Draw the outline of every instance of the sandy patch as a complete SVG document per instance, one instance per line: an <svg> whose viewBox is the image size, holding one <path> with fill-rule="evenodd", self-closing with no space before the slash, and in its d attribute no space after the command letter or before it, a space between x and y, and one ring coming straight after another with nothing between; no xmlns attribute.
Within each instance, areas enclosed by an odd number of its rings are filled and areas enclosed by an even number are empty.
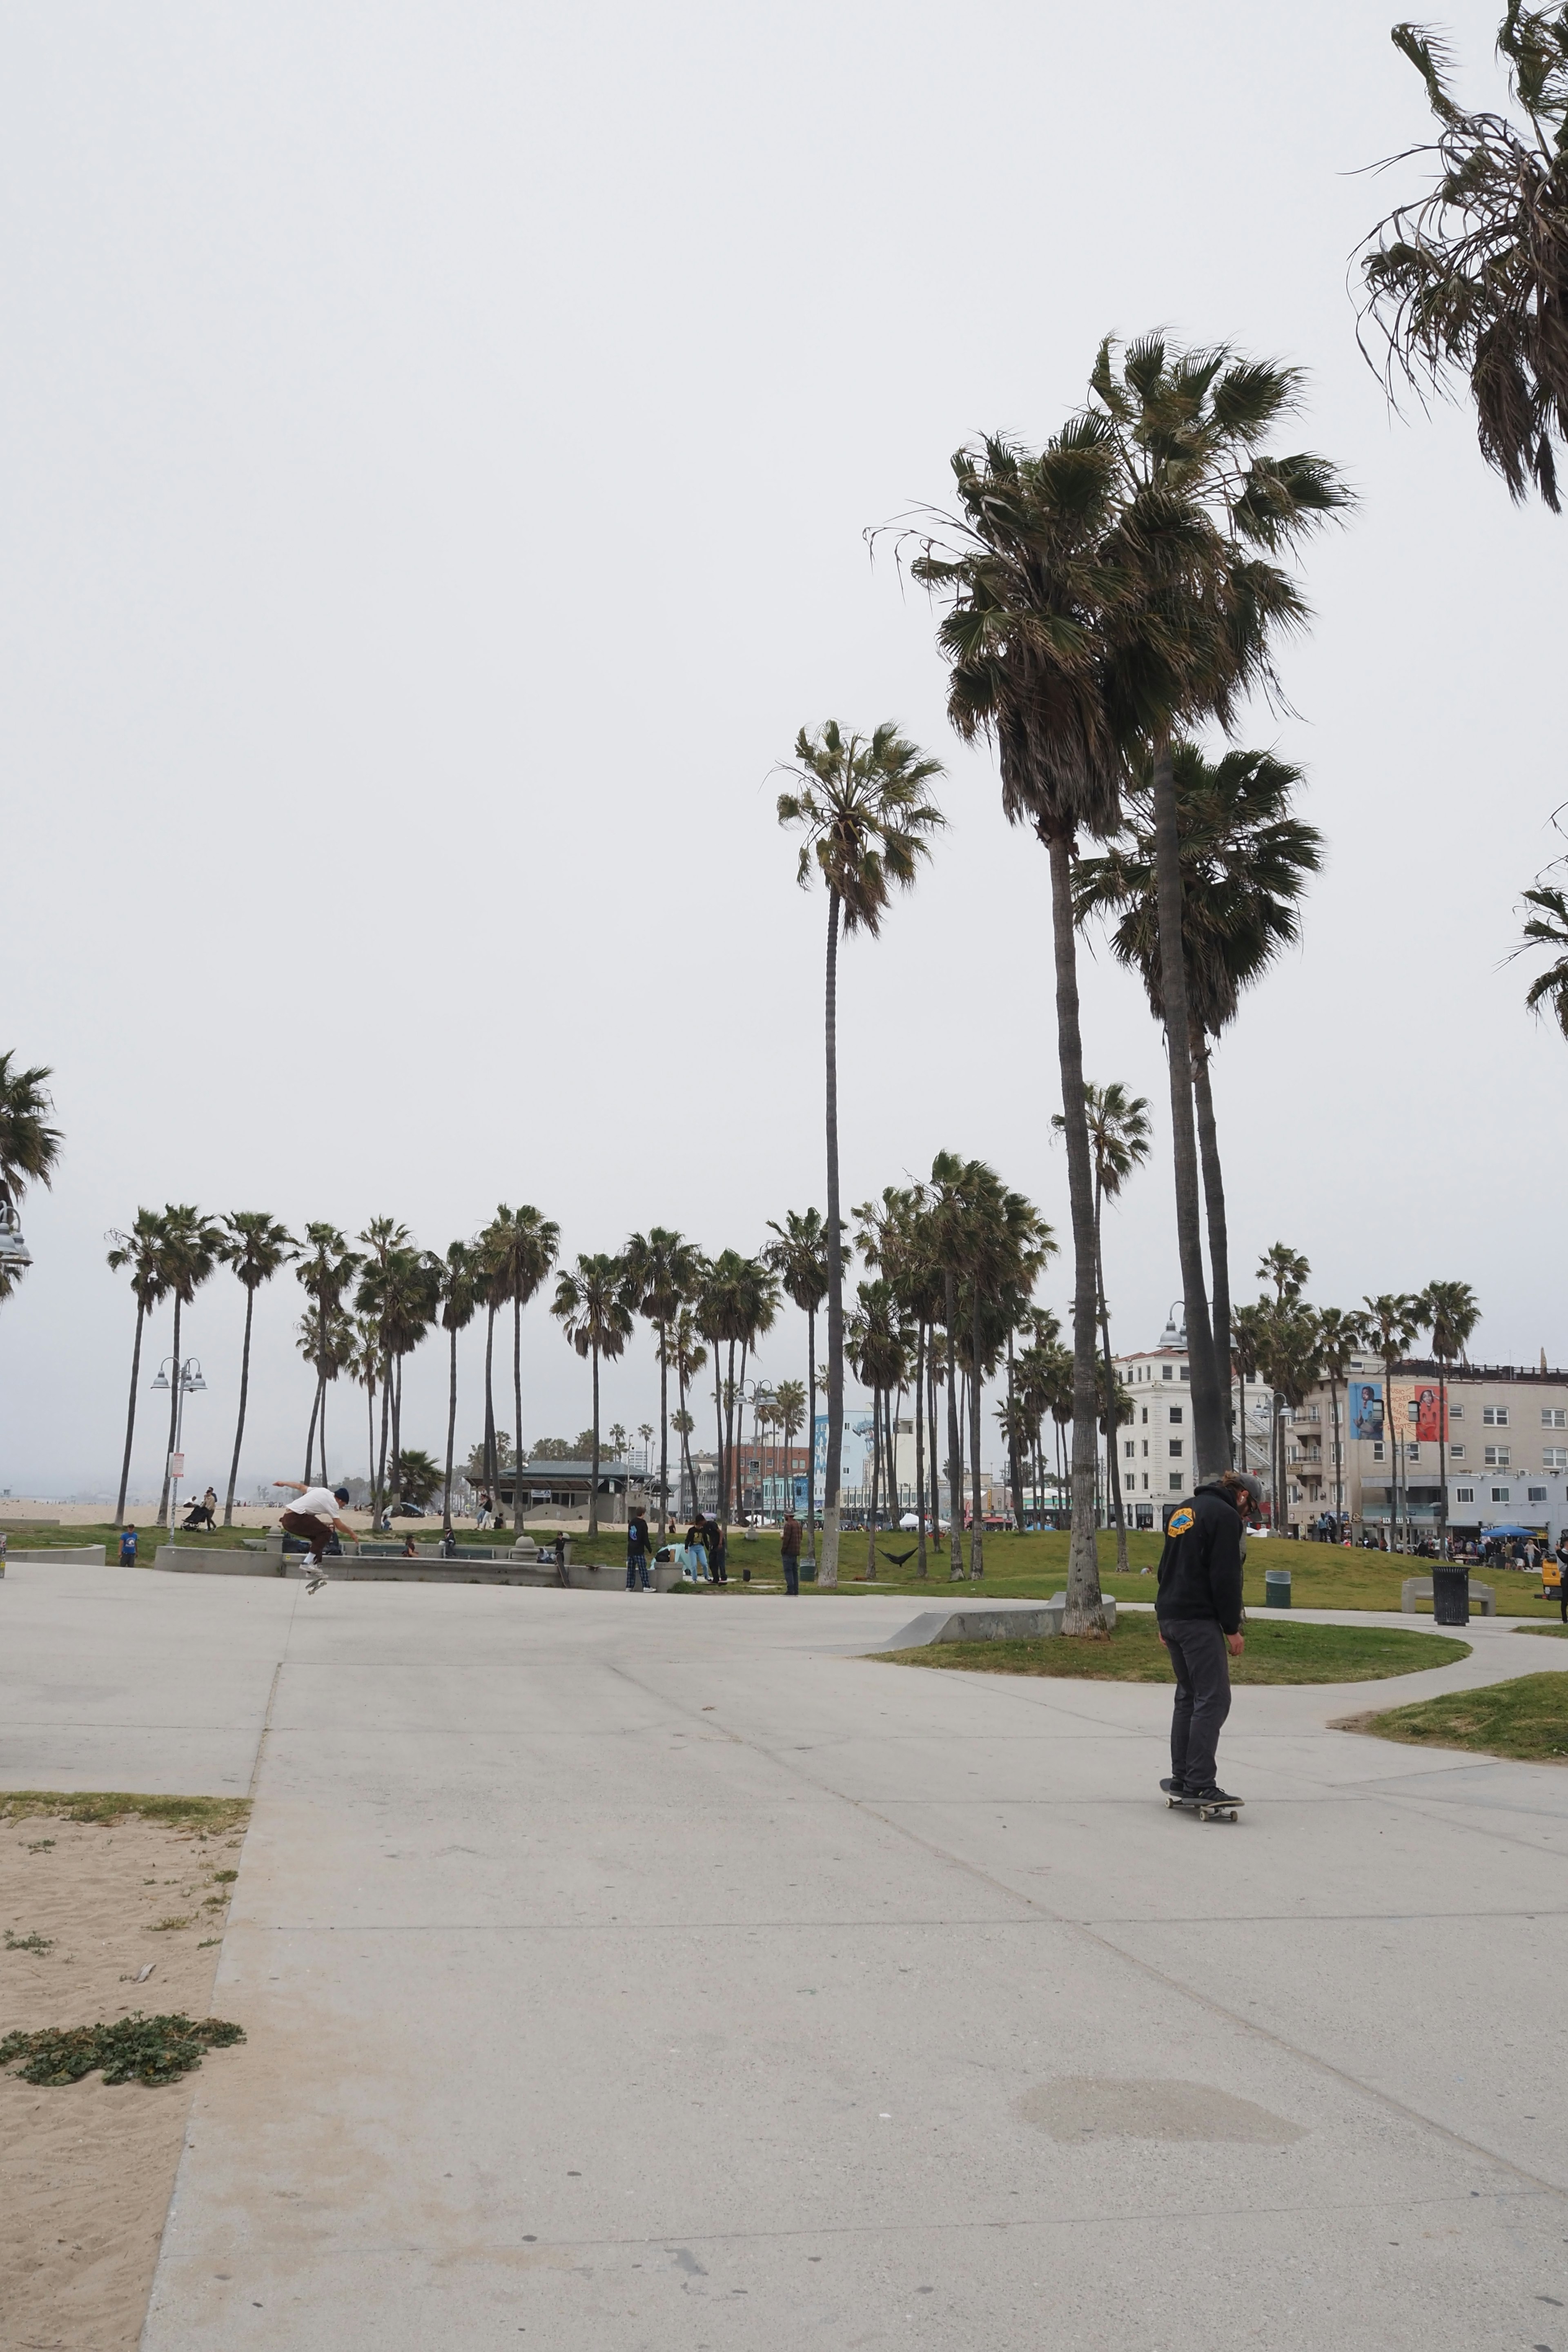
<svg viewBox="0 0 1568 2352"><path fill-rule="evenodd" d="M237 1868L242 1829L199 1832L131 1816L106 1827L39 1814L0 1817L0 2032L81 2025L143 2011L207 2015L232 1882L217 1875ZM143 2323L156 2257L196 2077L160 2087L106 2086L98 2074L67 2087L36 2087L0 2069L0 2294L6 2352L134 2352ZM49 1948L17 1948L34 1938ZM133 1981L151 1961L152 1976Z"/></svg>

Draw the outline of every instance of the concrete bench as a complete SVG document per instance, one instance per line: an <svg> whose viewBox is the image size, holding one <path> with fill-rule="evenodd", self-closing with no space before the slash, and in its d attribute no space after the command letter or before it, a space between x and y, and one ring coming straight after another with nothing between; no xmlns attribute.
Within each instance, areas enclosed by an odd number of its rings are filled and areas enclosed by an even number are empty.
<svg viewBox="0 0 1568 2352"><path fill-rule="evenodd" d="M904 1648L938 1642L1032 1638L1060 1635L1067 1595L1060 1593L1039 1604L1001 1604L986 1608L969 1606L954 1610L936 1610L924 1612L901 1630L889 1646ZM1108 1596L1103 1602L1109 1622L1114 1627L1117 1603Z"/></svg>
<svg viewBox="0 0 1568 2352"><path fill-rule="evenodd" d="M100 1566L106 1565L106 1546L101 1544L73 1547L63 1546L21 1549L10 1548L7 1556L10 1560L26 1563L87 1564Z"/></svg>
<svg viewBox="0 0 1568 2352"><path fill-rule="evenodd" d="M1405 1578L1401 1584L1402 1600L1401 1606L1403 1613L1415 1613L1418 1601L1432 1601L1434 1594L1433 1579ZM1497 1615L1495 1589L1471 1580L1468 1588L1469 1604L1472 1611L1489 1616Z"/></svg>

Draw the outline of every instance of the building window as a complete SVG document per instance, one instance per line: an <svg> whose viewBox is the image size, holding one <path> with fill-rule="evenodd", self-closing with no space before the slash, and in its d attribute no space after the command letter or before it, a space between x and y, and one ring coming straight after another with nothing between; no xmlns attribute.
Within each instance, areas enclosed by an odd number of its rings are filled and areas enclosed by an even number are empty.
<svg viewBox="0 0 1568 2352"><path fill-rule="evenodd" d="M1136 1458L1136 1441L1124 1441L1124 1458L1131 1460Z"/></svg>
<svg viewBox="0 0 1568 2352"><path fill-rule="evenodd" d="M1465 1409L1462 1403L1450 1402L1448 1408L1448 1417L1450 1421L1465 1418Z"/></svg>
<svg viewBox="0 0 1568 2352"><path fill-rule="evenodd" d="M1541 1408L1541 1423L1543 1428L1557 1430L1568 1428L1568 1408Z"/></svg>
<svg viewBox="0 0 1568 2352"><path fill-rule="evenodd" d="M1568 1469L1568 1448L1547 1446L1542 1449L1542 1470L1561 1472Z"/></svg>
<svg viewBox="0 0 1568 2352"><path fill-rule="evenodd" d="M1169 1452L1171 1459L1181 1459L1183 1454L1183 1441L1179 1440L1169 1441Z"/></svg>
<svg viewBox="0 0 1568 2352"><path fill-rule="evenodd" d="M1473 1486L1461 1486L1455 1487L1455 1498L1457 1502L1469 1504L1475 1501L1475 1491Z"/></svg>
<svg viewBox="0 0 1568 2352"><path fill-rule="evenodd" d="M1146 1425L1148 1422L1149 1414L1148 1407L1141 1408L1141 1420L1142 1424Z"/></svg>
<svg viewBox="0 0 1568 2352"><path fill-rule="evenodd" d="M1189 1376L1189 1368L1185 1363L1179 1367L1180 1379L1186 1380Z"/></svg>
<svg viewBox="0 0 1568 2352"><path fill-rule="evenodd" d="M1450 1444L1448 1450L1450 1460L1463 1460L1465 1454L1465 1446L1461 1444Z"/></svg>
<svg viewBox="0 0 1568 2352"><path fill-rule="evenodd" d="M1510 1498L1510 1487L1494 1486L1489 1490L1491 1502L1496 1503L1508 1503Z"/></svg>
<svg viewBox="0 0 1568 2352"><path fill-rule="evenodd" d="M1406 1447L1406 1460L1413 1463L1418 1461L1420 1456L1420 1446L1418 1442L1411 1441Z"/></svg>
<svg viewBox="0 0 1568 2352"><path fill-rule="evenodd" d="M1510 1467L1510 1447L1506 1445L1489 1445L1484 1448L1484 1460L1486 1466L1500 1468Z"/></svg>
<svg viewBox="0 0 1568 2352"><path fill-rule="evenodd" d="M1547 1499L1547 1487L1542 1486L1531 1486L1527 1488L1527 1499L1532 1503L1544 1503Z"/></svg>
<svg viewBox="0 0 1568 2352"><path fill-rule="evenodd" d="M1149 1443L1146 1439L1142 1442L1142 1452L1143 1456L1147 1457L1149 1451Z"/></svg>
<svg viewBox="0 0 1568 2352"><path fill-rule="evenodd" d="M1509 1425L1510 1409L1506 1406L1487 1405L1482 1408L1482 1425L1501 1427Z"/></svg>
<svg viewBox="0 0 1568 2352"><path fill-rule="evenodd" d="M1184 1415L1184 1408L1176 1407L1169 1407L1167 1411L1169 1423L1173 1425L1178 1425L1183 1423Z"/></svg>
<svg viewBox="0 0 1568 2352"><path fill-rule="evenodd" d="M1183 1476L1179 1474L1173 1474L1170 1479L1170 1485L1172 1491L1178 1493L1182 1491L1184 1485Z"/></svg>
<svg viewBox="0 0 1568 2352"><path fill-rule="evenodd" d="M1380 1440L1373 1442L1373 1458L1374 1462L1382 1462L1384 1457L1384 1442Z"/></svg>
<svg viewBox="0 0 1568 2352"><path fill-rule="evenodd" d="M1173 1368L1168 1364L1163 1364L1162 1368L1163 1378L1166 1381L1173 1380Z"/></svg>
<svg viewBox="0 0 1568 2352"><path fill-rule="evenodd" d="M1148 1473L1143 1473L1142 1478L1142 1484L1143 1491L1147 1491L1149 1484Z"/></svg>

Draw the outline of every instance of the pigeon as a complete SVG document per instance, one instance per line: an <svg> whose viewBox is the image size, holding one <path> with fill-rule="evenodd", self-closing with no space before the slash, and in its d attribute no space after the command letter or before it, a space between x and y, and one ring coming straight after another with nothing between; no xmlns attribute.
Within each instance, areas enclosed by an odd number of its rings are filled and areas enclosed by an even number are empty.
<svg viewBox="0 0 1568 2352"><path fill-rule="evenodd" d="M896 1568L900 1568L914 1556L918 1547L912 1547L901 1553L894 1554L882 1550L881 1557Z"/></svg>

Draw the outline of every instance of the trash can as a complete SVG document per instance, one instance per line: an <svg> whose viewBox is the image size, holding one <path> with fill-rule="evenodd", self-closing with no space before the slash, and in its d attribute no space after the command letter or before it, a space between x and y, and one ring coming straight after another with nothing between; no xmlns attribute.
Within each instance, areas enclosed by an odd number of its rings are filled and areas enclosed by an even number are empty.
<svg viewBox="0 0 1568 2352"><path fill-rule="evenodd" d="M1289 1609L1291 1605L1291 1570L1270 1569L1265 1570L1265 1603L1268 1608Z"/></svg>
<svg viewBox="0 0 1568 2352"><path fill-rule="evenodd" d="M1433 1563L1434 1621L1440 1625L1463 1626L1469 1622L1468 1568L1463 1565Z"/></svg>

